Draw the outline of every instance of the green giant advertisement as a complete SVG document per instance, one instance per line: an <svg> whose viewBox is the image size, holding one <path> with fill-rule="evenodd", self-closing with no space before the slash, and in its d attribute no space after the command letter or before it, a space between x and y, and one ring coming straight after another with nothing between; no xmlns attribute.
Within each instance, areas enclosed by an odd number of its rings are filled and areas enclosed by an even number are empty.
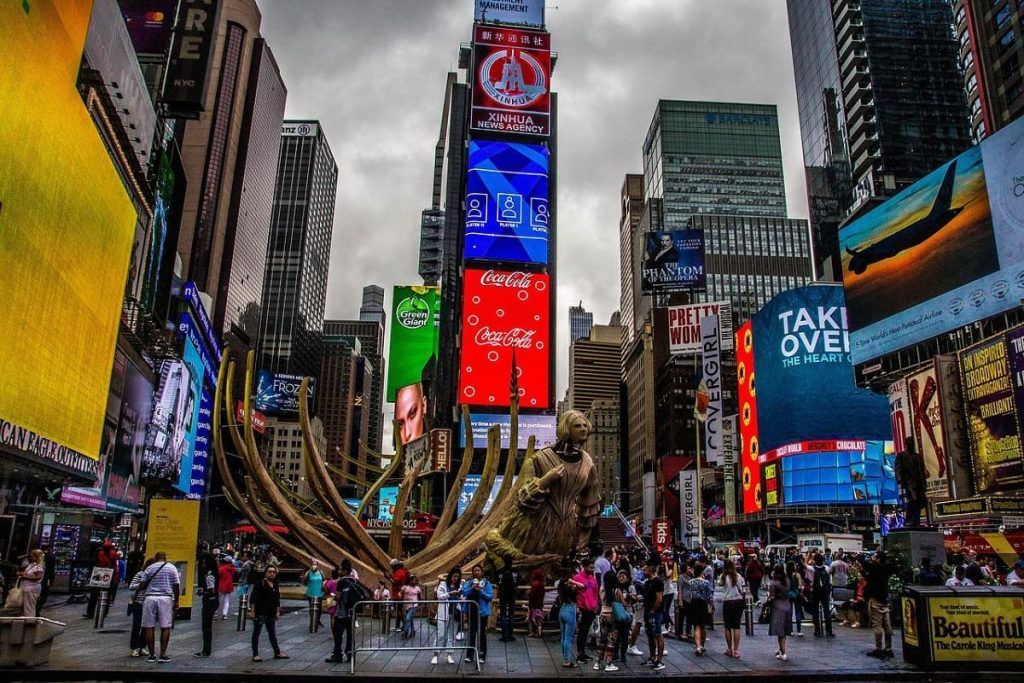
<svg viewBox="0 0 1024 683"><path fill-rule="evenodd" d="M426 409L426 394L423 381L432 374L438 348L438 332L440 316L440 288L423 286L395 286L393 290L389 361L387 384L387 400L395 403L395 419L398 424L397 434L404 444L426 433L425 415Z"/></svg>

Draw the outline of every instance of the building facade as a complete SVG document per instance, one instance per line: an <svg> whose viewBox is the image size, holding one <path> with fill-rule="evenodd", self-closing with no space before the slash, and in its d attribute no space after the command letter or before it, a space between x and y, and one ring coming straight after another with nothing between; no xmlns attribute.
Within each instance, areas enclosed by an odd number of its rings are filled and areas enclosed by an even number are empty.
<svg viewBox="0 0 1024 683"><path fill-rule="evenodd" d="M601 489L601 496L604 503L615 502L620 505L623 492L621 470L620 403L617 395L612 399L601 399L593 401L585 413L592 426L592 430L585 447L597 466Z"/></svg>
<svg viewBox="0 0 1024 683"><path fill-rule="evenodd" d="M602 400L618 401L620 378L621 328L608 325L593 326L587 337L577 339L570 345L569 358L569 376L567 408L584 412L589 409L593 401Z"/></svg>
<svg viewBox="0 0 1024 683"><path fill-rule="evenodd" d="M418 272L423 281L424 285L435 286L440 282L442 263L442 250L444 219L444 212L439 209L424 209L421 215Z"/></svg>
<svg viewBox="0 0 1024 683"><path fill-rule="evenodd" d="M644 207L644 183L642 174L626 174L620 193L619 244L620 280L620 304L619 313L623 336L623 348L631 342L636 329L636 304L635 299L639 294L639 290L634 283L639 281L639 262L633 257L637 250L637 230Z"/></svg>
<svg viewBox="0 0 1024 683"><path fill-rule="evenodd" d="M367 285L363 288L361 304L359 315L359 320L366 322L378 322L384 327L386 327L386 313L384 307L384 292L383 288L377 285Z"/></svg>
<svg viewBox="0 0 1024 683"><path fill-rule="evenodd" d="M361 356L366 359L368 365L371 369L368 388L364 395L364 410L367 420L367 429L361 432L366 445L372 450L380 452L382 447L383 427L384 423L383 402L386 374L385 370L386 360L383 355L385 328L384 321L368 320L327 320L324 324L324 339L343 337L357 338L359 342ZM381 289L373 285L364 288L364 293L368 290Z"/></svg>
<svg viewBox="0 0 1024 683"><path fill-rule="evenodd" d="M321 343L338 174L337 166L322 128L317 121L287 121L280 129L280 153L274 197L270 240L267 254L259 351L261 369L316 378L320 368Z"/></svg>
<svg viewBox="0 0 1024 683"><path fill-rule="evenodd" d="M323 342L322 363L316 396L317 414L323 422L326 445L324 452L325 460L332 469L332 477L338 487L350 494L358 495L368 487L365 455L359 447L360 440L365 440L369 424L369 411L365 410L365 393L372 384L373 367L361 353L361 344L356 336L325 334Z"/></svg>
<svg viewBox="0 0 1024 683"><path fill-rule="evenodd" d="M301 501L311 501L313 497L306 474L306 469L302 449L302 431L300 422L271 416L267 417L262 451L265 465L273 477ZM321 453L325 452L327 445L324 434L324 426L320 418L315 417L311 418L312 435Z"/></svg>
<svg viewBox="0 0 1024 683"><path fill-rule="evenodd" d="M585 310L581 301L578 305L569 307L569 319L570 345L579 340L589 338L593 325L593 314Z"/></svg>

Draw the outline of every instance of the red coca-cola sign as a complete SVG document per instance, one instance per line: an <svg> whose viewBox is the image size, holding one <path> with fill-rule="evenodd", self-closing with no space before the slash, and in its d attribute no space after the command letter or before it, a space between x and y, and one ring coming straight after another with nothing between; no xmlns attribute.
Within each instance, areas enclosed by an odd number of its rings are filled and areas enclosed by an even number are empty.
<svg viewBox="0 0 1024 683"><path fill-rule="evenodd" d="M467 269L465 275L462 322L462 339L459 400L464 405L504 407L509 405L513 353L515 358L520 406L524 408L548 408L550 355L549 330L550 280L547 275L517 271Z"/></svg>

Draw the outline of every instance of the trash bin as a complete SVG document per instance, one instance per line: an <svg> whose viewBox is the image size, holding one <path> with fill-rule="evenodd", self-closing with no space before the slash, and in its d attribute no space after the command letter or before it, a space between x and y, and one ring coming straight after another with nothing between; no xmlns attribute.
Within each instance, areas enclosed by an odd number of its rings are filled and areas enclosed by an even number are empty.
<svg viewBox="0 0 1024 683"><path fill-rule="evenodd" d="M0 667L25 666L37 666L48 662L51 646L54 638L64 632L66 624L41 617L0 617Z"/></svg>

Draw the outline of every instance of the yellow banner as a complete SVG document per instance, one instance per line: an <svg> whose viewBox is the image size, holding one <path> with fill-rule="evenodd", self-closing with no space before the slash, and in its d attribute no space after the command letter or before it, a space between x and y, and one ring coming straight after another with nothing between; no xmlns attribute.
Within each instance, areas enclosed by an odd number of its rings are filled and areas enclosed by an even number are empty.
<svg viewBox="0 0 1024 683"><path fill-rule="evenodd" d="M927 596L932 640L932 657L935 662L951 661L1024 662L1024 592L1021 596L989 597L974 595L944 596Z"/></svg>
<svg viewBox="0 0 1024 683"><path fill-rule="evenodd" d="M179 607L190 609L193 605L193 587L195 583L195 562L197 547L199 519L199 500L151 499L149 506L149 524L146 551L147 558L158 552L166 552L167 560L176 566L182 579Z"/></svg>

